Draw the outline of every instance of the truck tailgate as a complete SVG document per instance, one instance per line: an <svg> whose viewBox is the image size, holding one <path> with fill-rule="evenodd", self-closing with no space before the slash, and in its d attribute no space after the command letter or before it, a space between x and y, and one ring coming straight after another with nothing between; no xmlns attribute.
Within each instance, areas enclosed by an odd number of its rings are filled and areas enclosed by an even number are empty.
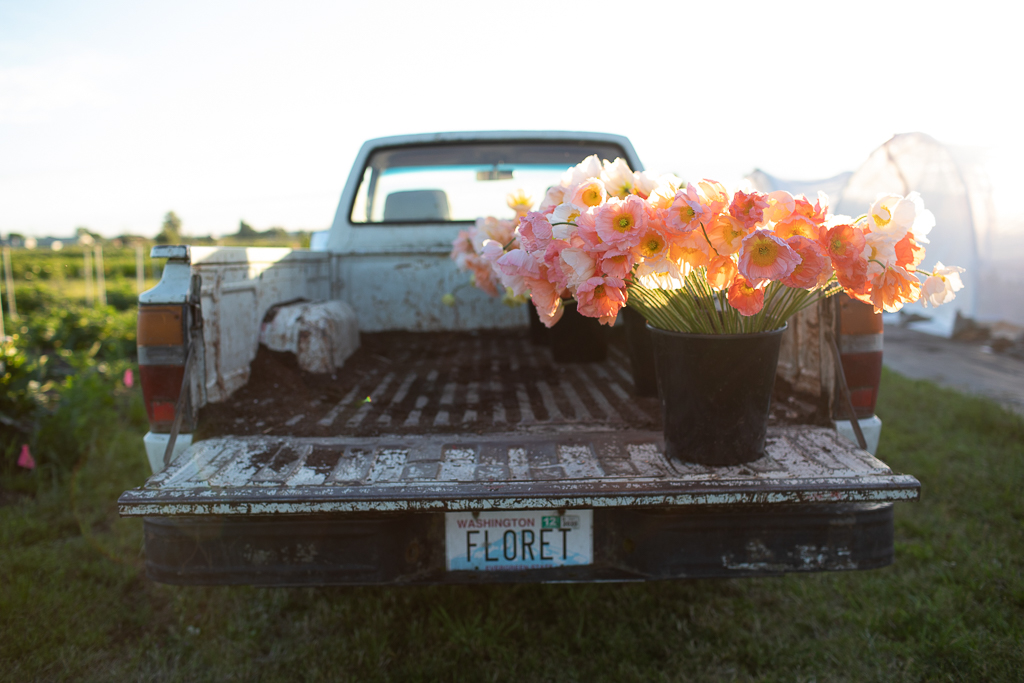
<svg viewBox="0 0 1024 683"><path fill-rule="evenodd" d="M746 465L713 468L665 459L656 400L634 397L623 351L615 346L606 363L554 366L545 348L531 346L523 334L373 337L334 380L289 377L286 367L254 367L253 379L212 422L239 425L242 435L209 437L193 445L163 471L119 498L121 515L146 517L146 559L152 578L173 583L327 584L598 580L761 575L781 572L878 567L892 562L892 503L918 498L920 485L913 477L894 473L882 462L823 427L779 422L770 427L766 457ZM457 512L592 510L593 562L587 566L487 572L445 570L445 519ZM259 420L243 418L246 405L263 405Z"/></svg>
<svg viewBox="0 0 1024 683"><path fill-rule="evenodd" d="M141 488L125 492L119 501L121 515L300 515L342 512L440 511L545 508L793 504L797 503L893 501L916 499L920 485L914 477L893 473L885 464L822 427L790 426L770 429L766 457L746 465L714 468L665 460L659 433L634 431L597 431L549 434L442 435L368 438L299 438L249 437L217 438L197 443Z"/></svg>

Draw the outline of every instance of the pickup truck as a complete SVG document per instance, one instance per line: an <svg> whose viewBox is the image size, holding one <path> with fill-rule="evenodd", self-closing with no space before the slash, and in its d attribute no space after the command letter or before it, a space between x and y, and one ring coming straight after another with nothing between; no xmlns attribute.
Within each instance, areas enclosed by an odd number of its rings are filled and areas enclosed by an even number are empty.
<svg viewBox="0 0 1024 683"><path fill-rule="evenodd" d="M548 348L531 340L525 307L509 307L471 287L449 258L453 238L475 218L502 210L506 193L523 188L537 198L568 168L591 154L643 168L629 140L619 136L571 132L474 132L392 137L365 142L350 173L323 251L179 246L154 246L153 257L168 259L160 283L140 296L138 363L151 427L144 441L154 476L119 498L119 514L144 518L147 572L154 581L178 584L310 585L592 581L776 575L780 573L878 568L893 562L893 504L918 498L920 485L837 435L831 421L836 379L824 341L827 328L837 328L838 307L827 302L796 317L786 332L765 458L739 467L708 467L665 458L658 401L636 391L622 329L609 328L609 355L601 362L555 363Z"/></svg>

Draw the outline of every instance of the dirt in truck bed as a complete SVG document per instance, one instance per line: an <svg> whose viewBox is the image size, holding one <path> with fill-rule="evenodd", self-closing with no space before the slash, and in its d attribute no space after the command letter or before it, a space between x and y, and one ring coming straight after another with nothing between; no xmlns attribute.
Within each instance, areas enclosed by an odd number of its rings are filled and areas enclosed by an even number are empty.
<svg viewBox="0 0 1024 683"><path fill-rule="evenodd" d="M520 330L426 333L396 332L362 333L360 349L333 374L312 374L300 370L292 354L272 352L261 346L251 366L250 382L224 403L206 405L200 412L197 438L228 435L353 436L403 435L433 433L489 433L548 428L605 428L662 430L658 398L635 396L628 353L622 329L609 329L609 358L601 363L555 363L547 346L531 343L527 329ZM795 396L779 383L773 400L772 423L814 423L814 405L804 397Z"/></svg>

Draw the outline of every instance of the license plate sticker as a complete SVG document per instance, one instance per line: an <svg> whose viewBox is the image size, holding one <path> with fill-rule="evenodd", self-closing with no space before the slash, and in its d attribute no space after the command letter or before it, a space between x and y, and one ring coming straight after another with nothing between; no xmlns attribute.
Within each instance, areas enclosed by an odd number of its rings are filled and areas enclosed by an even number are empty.
<svg viewBox="0 0 1024 683"><path fill-rule="evenodd" d="M589 565L593 563L593 539L592 510L528 510L524 511L446 512L446 554L448 570L491 570L510 571L569 566Z"/></svg>

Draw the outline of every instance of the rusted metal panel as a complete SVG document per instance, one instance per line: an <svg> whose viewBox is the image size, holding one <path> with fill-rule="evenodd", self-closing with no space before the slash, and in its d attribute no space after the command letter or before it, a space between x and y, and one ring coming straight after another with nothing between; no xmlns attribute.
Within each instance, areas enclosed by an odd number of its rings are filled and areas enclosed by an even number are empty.
<svg viewBox="0 0 1024 683"><path fill-rule="evenodd" d="M912 477L893 473L885 464L824 428L802 426L771 429L765 457L748 465L715 468L666 460L660 434L640 431L583 433L530 432L490 435L441 435L419 437L286 439L262 437L213 439L194 445L162 473L152 476L145 486L125 493L118 502L121 515L293 515L345 512L722 505L768 505L819 502L855 502L916 500L920 484Z"/></svg>

